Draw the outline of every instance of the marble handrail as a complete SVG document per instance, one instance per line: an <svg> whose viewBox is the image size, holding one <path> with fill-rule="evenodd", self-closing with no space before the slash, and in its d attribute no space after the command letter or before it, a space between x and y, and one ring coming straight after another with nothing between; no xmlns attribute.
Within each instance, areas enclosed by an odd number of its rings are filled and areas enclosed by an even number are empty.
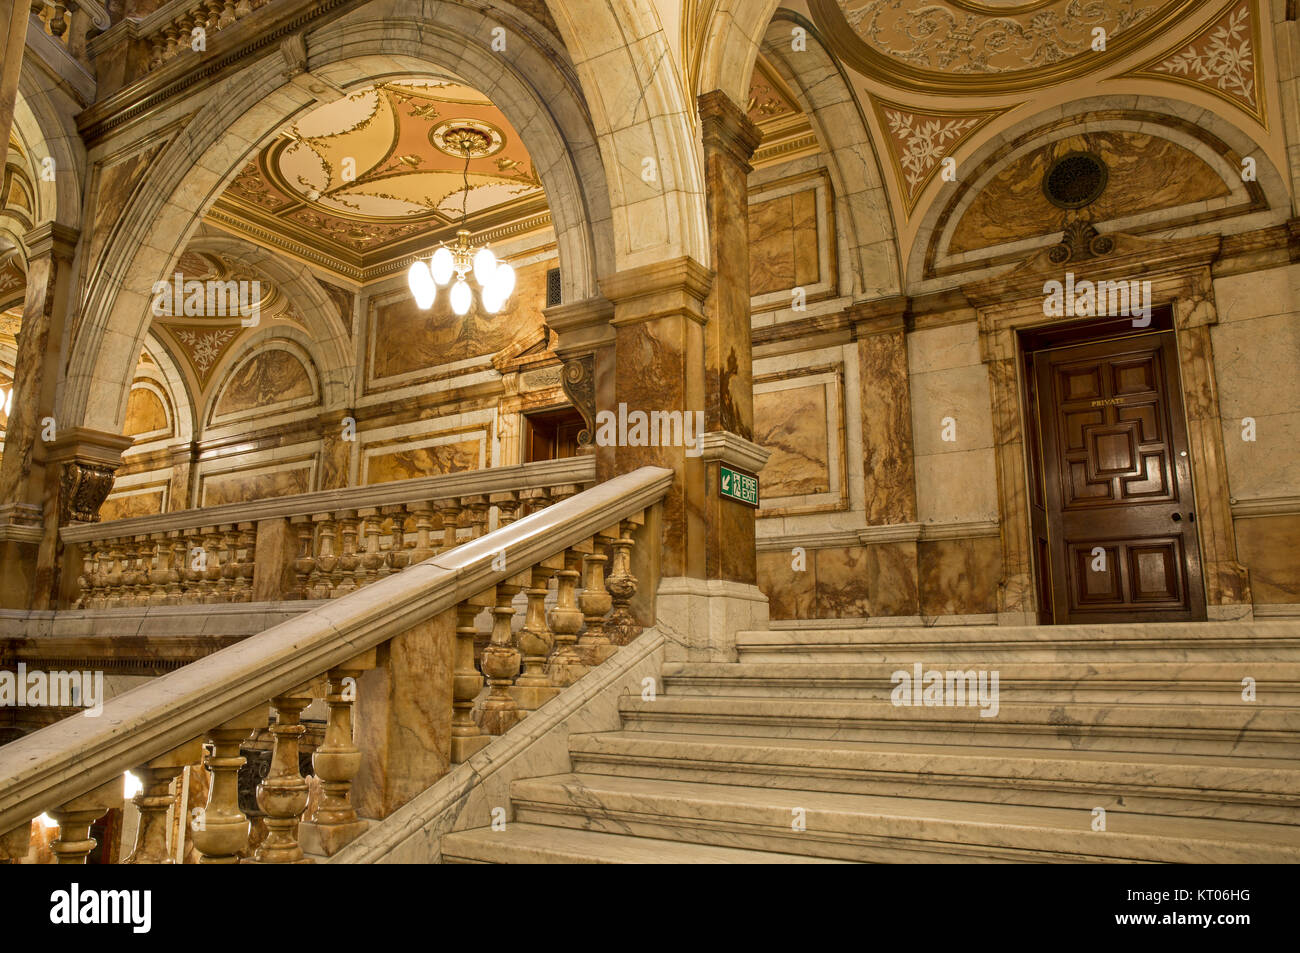
<svg viewBox="0 0 1300 953"><path fill-rule="evenodd" d="M543 487L565 483L590 484L596 478L594 457L585 456L482 469L366 486L317 491L242 503L234 503L96 523L72 524L62 528L59 533L64 543L82 543L117 537L146 535L213 525L253 522L268 518L310 515L344 509L359 509L420 502L472 494L487 494L500 491Z"/></svg>
<svg viewBox="0 0 1300 953"><path fill-rule="evenodd" d="M0 834L12 831L46 810L69 829L59 859L77 863L95 844L69 835L86 829L103 808L77 805L120 781L124 772L183 747L272 700L283 705L281 732L286 734L281 772L262 786L296 783L297 706L291 695L312 680L330 672L331 706L340 709L337 672L378 646L495 589L497 624L482 667L495 692L513 676L487 659L490 651L510 652L510 609L500 598L521 588L511 584L531 571L530 610L541 605L538 587L544 563L566 567L559 574L578 575L564 559L578 546L588 572L582 601L585 620L605 648L603 615L611 608L602 570L607 559L589 547L594 537L610 540L623 584L613 586L615 615L624 610L636 580L628 575L629 524L662 500L674 477L668 469L647 467L617 477L290 620L109 700L96 718L74 715L0 748ZM283 856L302 855L287 830L292 813L268 807L268 825L277 824L272 838L291 838ZM217 773L233 771L229 758L231 730L224 729L213 764ZM571 581L564 597L572 607ZM234 852L216 852L228 863ZM276 787L268 802L285 793Z"/></svg>

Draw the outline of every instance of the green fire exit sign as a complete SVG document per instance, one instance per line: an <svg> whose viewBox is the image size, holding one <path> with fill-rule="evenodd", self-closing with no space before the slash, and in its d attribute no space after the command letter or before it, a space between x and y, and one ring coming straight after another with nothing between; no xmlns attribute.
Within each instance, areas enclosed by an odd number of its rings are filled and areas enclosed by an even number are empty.
<svg viewBox="0 0 1300 953"><path fill-rule="evenodd" d="M759 502L759 483L757 477L734 470L724 465L720 465L720 492L723 496L751 506L757 507Z"/></svg>

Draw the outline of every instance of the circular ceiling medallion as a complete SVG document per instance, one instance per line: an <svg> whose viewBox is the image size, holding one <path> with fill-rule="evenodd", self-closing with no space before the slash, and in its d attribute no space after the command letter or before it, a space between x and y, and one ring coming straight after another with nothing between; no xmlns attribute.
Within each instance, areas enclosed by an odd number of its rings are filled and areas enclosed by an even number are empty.
<svg viewBox="0 0 1300 953"><path fill-rule="evenodd" d="M1044 174L1041 187L1049 202L1061 209L1079 209L1092 203L1103 193L1108 180L1108 166L1095 152L1073 151L1060 156L1053 161Z"/></svg>
<svg viewBox="0 0 1300 953"><path fill-rule="evenodd" d="M479 159L489 157L501 151L506 145L504 133L498 128L482 120L464 119L452 119L438 124L429 132L429 141L435 148L449 156L464 158L467 152L470 158Z"/></svg>
<svg viewBox="0 0 1300 953"><path fill-rule="evenodd" d="M990 94L1029 89L1091 73L1135 51L1148 40L1205 5L1209 0L1127 0L1123 3L1083 3L1078 0L809 0L809 7L824 42L838 57L861 73L897 88L932 94ZM1105 49L1093 49L1098 29L1105 31Z"/></svg>

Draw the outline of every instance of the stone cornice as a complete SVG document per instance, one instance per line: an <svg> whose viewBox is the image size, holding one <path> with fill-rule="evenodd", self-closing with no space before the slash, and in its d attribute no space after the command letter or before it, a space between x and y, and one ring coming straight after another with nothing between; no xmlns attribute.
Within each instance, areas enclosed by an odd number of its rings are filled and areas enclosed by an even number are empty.
<svg viewBox="0 0 1300 953"><path fill-rule="evenodd" d="M544 308L543 313L546 323L560 338L555 350L558 355L565 357L578 353L583 353L614 343L614 334L611 322L614 317L614 304L603 296L595 296L583 300Z"/></svg>
<svg viewBox="0 0 1300 953"><path fill-rule="evenodd" d="M615 305L615 316L610 322L616 326L675 315L684 315L702 324L705 320L704 302L712 282L713 272L688 255L671 260L624 270L599 280L600 291Z"/></svg>
<svg viewBox="0 0 1300 953"><path fill-rule="evenodd" d="M117 468L121 463L122 453L134 444L134 438L81 427L67 429L57 433L56 439L49 444L44 455L45 463L74 462Z"/></svg>
<svg viewBox="0 0 1300 953"><path fill-rule="evenodd" d="M855 337L860 338L876 334L905 331L912 301L906 296L900 295L858 303L846 309L845 316L852 324Z"/></svg>
<svg viewBox="0 0 1300 953"><path fill-rule="evenodd" d="M699 441L702 452L701 457L706 462L717 462L756 474L763 468L771 455L771 451L738 435L728 431L711 431L701 435Z"/></svg>
<svg viewBox="0 0 1300 953"><path fill-rule="evenodd" d="M69 261L73 258L76 246L81 234L79 230L54 222L49 222L37 226L28 231L23 237L30 257L34 258L52 254L57 258Z"/></svg>
<svg viewBox="0 0 1300 953"><path fill-rule="evenodd" d="M698 95L697 100L702 126L702 138L707 157L710 151L715 150L728 156L748 174L752 170L749 163L762 139L762 134L757 126L728 95L720 90L715 90Z"/></svg>

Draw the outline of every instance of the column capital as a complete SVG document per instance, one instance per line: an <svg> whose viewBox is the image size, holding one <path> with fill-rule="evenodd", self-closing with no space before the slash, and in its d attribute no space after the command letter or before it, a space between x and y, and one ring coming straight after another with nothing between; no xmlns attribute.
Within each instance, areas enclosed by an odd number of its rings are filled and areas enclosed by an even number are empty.
<svg viewBox="0 0 1300 953"><path fill-rule="evenodd" d="M761 140L761 133L756 125L726 93L716 89L699 95L697 99L698 109L702 124L702 138L706 151L715 150L727 154L748 173L752 171L749 162Z"/></svg>
<svg viewBox="0 0 1300 953"><path fill-rule="evenodd" d="M599 280L600 290L615 306L615 316L611 321L615 326L682 314L702 324L707 320L703 304L713 281L713 272L688 255L677 258L621 271Z"/></svg>
<svg viewBox="0 0 1300 953"><path fill-rule="evenodd" d="M76 245L81 235L79 230L53 222L48 222L31 229L22 236L30 257L40 257L50 254L58 258L70 261L73 257Z"/></svg>
<svg viewBox="0 0 1300 953"><path fill-rule="evenodd" d="M74 461L116 469L121 464L123 452L134 444L134 438L82 427L62 429L46 449L44 460L49 463L56 463Z"/></svg>
<svg viewBox="0 0 1300 953"><path fill-rule="evenodd" d="M905 331L907 318L910 314L911 299L907 296L900 295L873 300L852 305L845 309L845 315L853 329L855 338L860 338L876 334Z"/></svg>

